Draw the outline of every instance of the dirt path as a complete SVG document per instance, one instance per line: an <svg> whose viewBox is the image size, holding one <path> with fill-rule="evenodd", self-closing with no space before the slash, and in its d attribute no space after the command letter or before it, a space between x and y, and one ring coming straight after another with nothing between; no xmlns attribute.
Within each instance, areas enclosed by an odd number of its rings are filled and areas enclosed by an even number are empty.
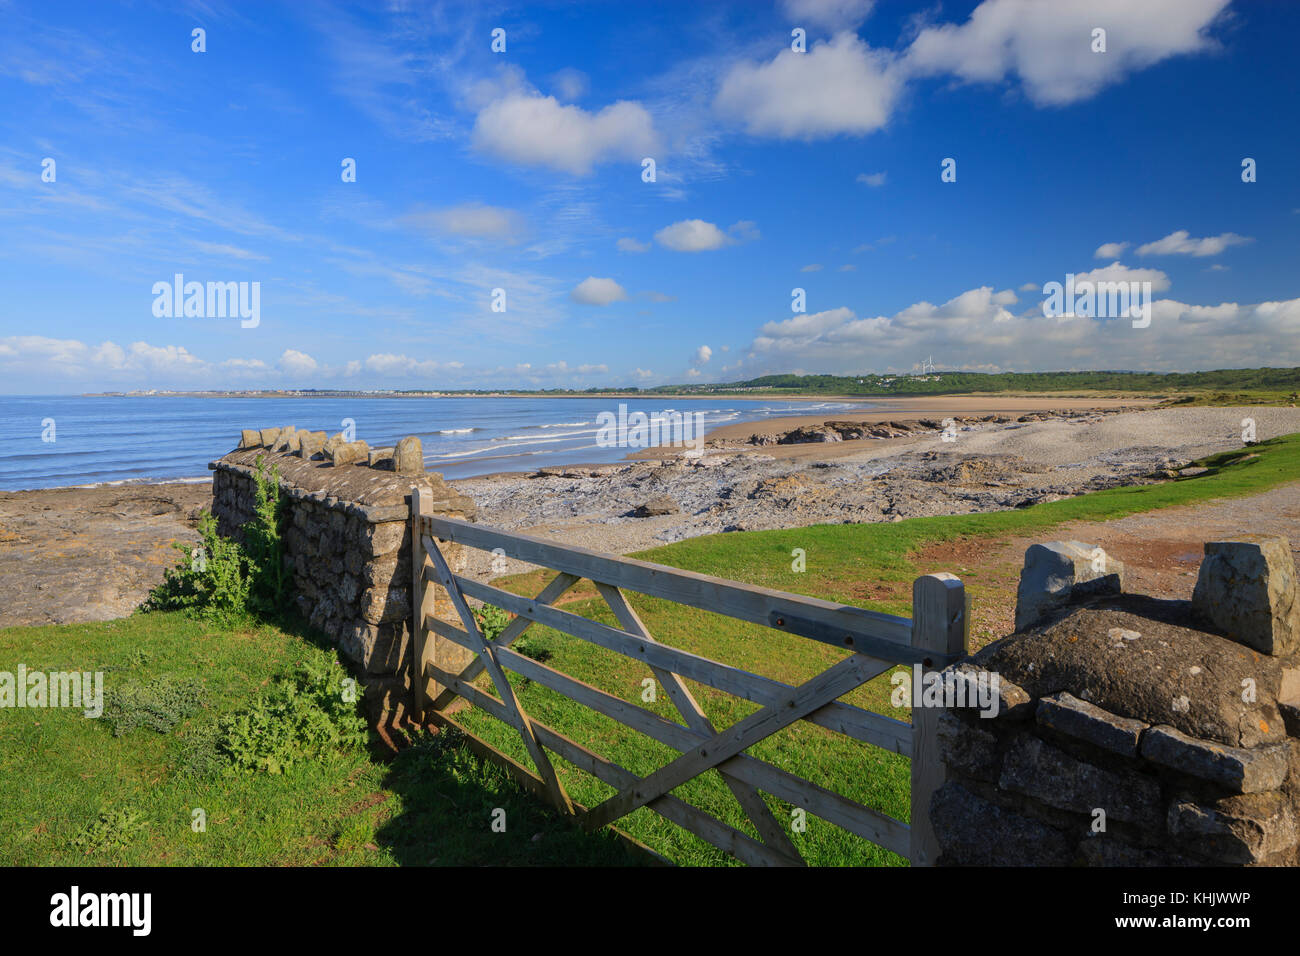
<svg viewBox="0 0 1300 956"><path fill-rule="evenodd" d="M1163 509L1102 522L1076 521L1030 537L996 539L983 538L945 543L925 549L914 561L925 572L948 570L963 577L974 596L971 637L974 648L1012 632L1016 589L1025 551L1031 544L1051 540L1077 540L1100 547L1125 564L1125 591L1190 601L1205 542L1248 533L1285 535L1300 566L1300 481L1256 495Z"/></svg>

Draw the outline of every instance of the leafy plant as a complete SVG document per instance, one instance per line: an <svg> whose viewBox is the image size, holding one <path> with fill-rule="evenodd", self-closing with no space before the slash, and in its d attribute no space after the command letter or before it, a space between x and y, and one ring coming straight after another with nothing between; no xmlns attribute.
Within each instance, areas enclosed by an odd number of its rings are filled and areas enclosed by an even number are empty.
<svg viewBox="0 0 1300 956"><path fill-rule="evenodd" d="M495 640L514 618L504 610L493 605L486 604L474 610L475 619L484 638L489 641ZM526 632L511 643L510 647L518 653L543 663L552 656L550 652L539 639Z"/></svg>
<svg viewBox="0 0 1300 956"><path fill-rule="evenodd" d="M112 810L102 810L97 819L83 827L72 840L72 845L88 854L125 847L137 833L147 827L149 821L145 815L129 807Z"/></svg>
<svg viewBox="0 0 1300 956"><path fill-rule="evenodd" d="M186 556L176 567L165 569L163 582L153 590L144 605L144 610L182 610L221 625L236 624L247 615L250 588L247 556L237 543L218 535L216 518L205 509L199 520L200 546L193 548L180 544L173 544Z"/></svg>
<svg viewBox="0 0 1300 956"><path fill-rule="evenodd" d="M284 773L303 760L322 755L341 748L362 745L366 739L366 722L359 714L354 695L346 693L347 674L335 659L326 665L304 664L290 677L279 679L255 699L249 708L220 720L218 751L230 760L236 769L248 772Z"/></svg>
<svg viewBox="0 0 1300 956"><path fill-rule="evenodd" d="M244 527L244 547L250 573L250 604L253 610L266 615L277 615L285 605L290 583L290 574L284 559L283 533L286 513L280 492L278 466L268 474L262 468L262 458L257 458L254 517Z"/></svg>
<svg viewBox="0 0 1300 956"><path fill-rule="evenodd" d="M219 536L215 517L205 509L199 519L200 546L173 545L186 556L178 565L164 571L164 581L151 593L144 605L145 610L183 610L216 624L230 626L245 622L251 616L279 619L286 609L291 574L285 564L283 538L285 511L279 489L278 468L265 473L260 455L256 462L254 515L243 527L244 544Z"/></svg>
<svg viewBox="0 0 1300 956"><path fill-rule="evenodd" d="M105 694L103 718L111 728L114 736L122 736L139 727L144 727L164 734L169 732L181 721L201 708L204 702L203 684L196 678L182 678L164 675L146 683L130 681L108 690Z"/></svg>

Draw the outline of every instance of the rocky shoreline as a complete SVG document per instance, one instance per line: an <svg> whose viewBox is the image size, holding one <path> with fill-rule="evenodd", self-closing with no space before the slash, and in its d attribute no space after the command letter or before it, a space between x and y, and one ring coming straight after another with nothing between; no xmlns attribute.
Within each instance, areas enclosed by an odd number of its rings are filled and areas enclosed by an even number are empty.
<svg viewBox="0 0 1300 956"><path fill-rule="evenodd" d="M494 475L450 483L477 502L481 519L504 528L545 535L595 550L629 552L705 534L798 527L827 523L866 523L1015 509L1113 487L1147 484L1194 475L1189 463L1207 454L1240 446L1240 408L1145 411L1110 409L959 417L942 420L903 420L868 424L830 420L773 434L706 442L703 453L612 465L544 468L530 475ZM1300 430L1300 412L1290 409L1258 409L1260 437ZM766 453L791 445L808 445L808 451L835 452L814 458L782 457Z"/></svg>

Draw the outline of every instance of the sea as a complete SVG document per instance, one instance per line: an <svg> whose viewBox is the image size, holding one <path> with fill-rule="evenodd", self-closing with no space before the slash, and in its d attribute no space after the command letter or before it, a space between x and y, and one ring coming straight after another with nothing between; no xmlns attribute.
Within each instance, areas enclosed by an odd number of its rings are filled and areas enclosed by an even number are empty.
<svg viewBox="0 0 1300 956"><path fill-rule="evenodd" d="M633 447L603 447L596 442L601 414L645 412L654 436L657 422L702 413L705 434L723 424L872 407L860 403L731 399L484 397L299 397L272 398L189 396L0 396L0 490L167 481L205 482L211 479L206 464L234 448L242 428L288 426L337 433L352 425L356 437L374 448L387 446L410 434L421 438L427 467L451 479L501 472L523 472L554 465L611 463L624 459Z"/></svg>

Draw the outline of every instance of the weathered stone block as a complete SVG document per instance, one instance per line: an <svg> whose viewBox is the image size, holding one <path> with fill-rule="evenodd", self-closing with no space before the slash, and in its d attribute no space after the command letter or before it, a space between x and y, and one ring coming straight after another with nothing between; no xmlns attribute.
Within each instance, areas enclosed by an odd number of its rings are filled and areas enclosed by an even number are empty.
<svg viewBox="0 0 1300 956"><path fill-rule="evenodd" d="M414 436L408 436L397 443L393 454L394 469L398 474L413 476L421 476L425 474L424 459L421 440Z"/></svg>
<svg viewBox="0 0 1300 956"><path fill-rule="evenodd" d="M393 470L393 465L394 447L372 448L369 453L368 466L373 468Z"/></svg>
<svg viewBox="0 0 1300 956"><path fill-rule="evenodd" d="M365 620L372 623L389 623L403 620L412 614L409 588L387 587L376 587L364 591L361 596L360 611Z"/></svg>
<svg viewBox="0 0 1300 956"><path fill-rule="evenodd" d="M1288 540L1280 536L1253 535L1230 541L1207 542L1204 546L1205 556L1201 564L1192 602L1194 612L1234 640L1267 654L1279 656L1300 653L1300 593L1297 586L1295 565Z"/></svg>
<svg viewBox="0 0 1300 956"><path fill-rule="evenodd" d="M283 452L288 450L288 443L290 438L296 431L296 426L287 426L280 429L273 447L272 451Z"/></svg>
<svg viewBox="0 0 1300 956"><path fill-rule="evenodd" d="M1016 631L1024 630L1053 610L1080 598L1100 594L1122 592L1123 564L1100 549L1077 541L1034 544L1027 549L1018 587L1015 620Z"/></svg>
<svg viewBox="0 0 1300 956"><path fill-rule="evenodd" d="M247 429L241 430L241 437L238 447L242 449L258 448L261 444L261 434L259 430Z"/></svg>
<svg viewBox="0 0 1300 956"><path fill-rule="evenodd" d="M397 550L402 544L409 532L409 523L400 521L371 524L364 534L363 539L369 550L370 556L377 557L387 555Z"/></svg>
<svg viewBox="0 0 1300 956"><path fill-rule="evenodd" d="M1032 716L1035 704L1032 698L1020 687L999 674L985 670L968 661L959 661L942 671L946 687L949 682L953 682L958 694L957 709L969 710L978 708L982 719L989 719L989 710L996 719L1015 721L1022 720Z"/></svg>
<svg viewBox="0 0 1300 956"><path fill-rule="evenodd" d="M999 788L1025 794L1051 807L1089 815L1099 808L1104 810L1109 818L1149 827L1160 826L1160 790L1156 779L1135 772L1114 772L1080 761L1028 734L1016 738L1004 759Z"/></svg>
<svg viewBox="0 0 1300 956"><path fill-rule="evenodd" d="M1168 827L1170 834L1190 851L1222 863L1240 865L1257 863L1274 854L1293 848L1297 842L1296 818L1290 801L1275 791L1230 797L1204 806L1189 797L1173 800L1168 811Z"/></svg>
<svg viewBox="0 0 1300 956"><path fill-rule="evenodd" d="M986 782L997 782L1000 760L997 750L997 741L993 734L967 723L945 709L940 715L937 726L937 744L940 760L951 770Z"/></svg>
<svg viewBox="0 0 1300 956"><path fill-rule="evenodd" d="M1117 716L1065 692L1042 698L1036 712L1036 721L1043 726L1113 752L1130 757L1136 756L1140 736L1149 725L1141 721Z"/></svg>
<svg viewBox="0 0 1300 956"><path fill-rule="evenodd" d="M1152 616L1168 612L1168 604L1132 595L1121 595L1096 604L1070 608L1057 619L989 645L973 657L973 664L999 673L1038 699L1063 691L1119 716L1140 720L1153 726L1167 725L1193 737L1247 749L1285 739L1285 728L1276 704L1281 675L1278 659L1260 654L1230 640ZM1124 632L1135 637L1114 636Z"/></svg>
<svg viewBox="0 0 1300 956"><path fill-rule="evenodd" d="M1252 749L1238 748L1190 737L1169 726L1155 726L1144 734L1140 750L1143 758L1189 775L1218 784L1237 793L1253 793L1280 788L1287 775L1289 750L1285 743L1268 745Z"/></svg>
<svg viewBox="0 0 1300 956"><path fill-rule="evenodd" d="M272 428L264 428L260 430L261 445L267 448L273 448L281 429L273 426Z"/></svg>
<svg viewBox="0 0 1300 956"><path fill-rule="evenodd" d="M1027 817L1009 811L977 796L958 783L949 781L933 793L930 806L930 819L941 848L939 864L962 866L1064 866L1072 862L1074 855L1071 841L1060 831Z"/></svg>
<svg viewBox="0 0 1300 956"><path fill-rule="evenodd" d="M298 456L309 460L323 455L326 438L325 432L320 431L316 432L304 432L299 435L299 445Z"/></svg>
<svg viewBox="0 0 1300 956"><path fill-rule="evenodd" d="M335 444L331 450L327 447L326 453L335 467L364 461L368 460L369 450L367 443L363 441Z"/></svg>

